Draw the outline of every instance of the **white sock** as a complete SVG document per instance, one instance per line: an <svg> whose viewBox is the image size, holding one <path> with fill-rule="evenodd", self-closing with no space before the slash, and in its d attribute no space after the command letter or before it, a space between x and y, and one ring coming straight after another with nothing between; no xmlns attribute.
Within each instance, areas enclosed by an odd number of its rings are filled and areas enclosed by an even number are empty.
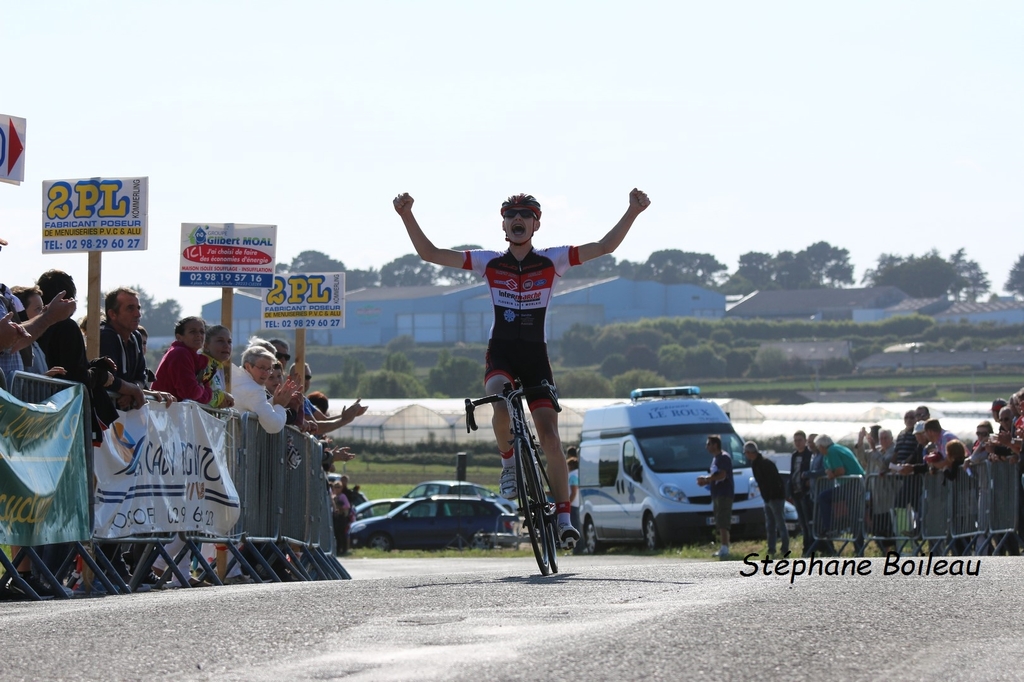
<svg viewBox="0 0 1024 682"><path fill-rule="evenodd" d="M506 457L502 456L501 461L503 469L508 469L514 467L514 455Z"/></svg>
<svg viewBox="0 0 1024 682"><path fill-rule="evenodd" d="M557 516L557 524L560 525L571 524L571 517L569 513L558 513Z"/></svg>

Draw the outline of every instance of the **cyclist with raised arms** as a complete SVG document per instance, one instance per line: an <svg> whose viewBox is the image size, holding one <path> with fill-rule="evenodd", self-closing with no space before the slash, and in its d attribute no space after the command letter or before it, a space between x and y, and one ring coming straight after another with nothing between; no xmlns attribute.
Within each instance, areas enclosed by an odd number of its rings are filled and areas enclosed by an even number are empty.
<svg viewBox="0 0 1024 682"><path fill-rule="evenodd" d="M471 270L484 277L489 286L495 313L485 360L485 391L500 394L505 383L518 378L526 388L539 386L543 380L554 384L546 347L545 315L556 279L571 267L613 252L623 240L638 215L650 205L646 193L634 188L629 195L629 206L617 224L599 241L582 245L535 249L531 240L540 227L541 206L532 195L520 194L511 197L501 205L502 228L510 247L504 252L481 250L458 251L436 247L424 234L412 213L413 199L407 192L394 198L394 208L402 219L417 253L423 260L442 266ZM529 403L540 444L547 459L549 477L556 503L558 539L563 548L573 548L581 535L571 524L568 473L558 431L557 413L549 399L533 399ZM505 403L494 403L493 428L502 459L500 494L507 499L516 499L518 492L510 433L510 419Z"/></svg>

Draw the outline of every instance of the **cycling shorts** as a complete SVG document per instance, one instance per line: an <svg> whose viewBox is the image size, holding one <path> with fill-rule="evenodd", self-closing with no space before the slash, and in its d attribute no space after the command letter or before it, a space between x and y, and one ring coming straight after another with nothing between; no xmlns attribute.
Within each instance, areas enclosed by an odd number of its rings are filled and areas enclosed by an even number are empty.
<svg viewBox="0 0 1024 682"><path fill-rule="evenodd" d="M485 384L495 376L502 376L511 384L517 377L524 387L537 387L545 380L554 387L553 377L548 357L546 343L490 339L485 360ZM541 408L553 408L553 404L549 398L538 398L527 402L531 412Z"/></svg>

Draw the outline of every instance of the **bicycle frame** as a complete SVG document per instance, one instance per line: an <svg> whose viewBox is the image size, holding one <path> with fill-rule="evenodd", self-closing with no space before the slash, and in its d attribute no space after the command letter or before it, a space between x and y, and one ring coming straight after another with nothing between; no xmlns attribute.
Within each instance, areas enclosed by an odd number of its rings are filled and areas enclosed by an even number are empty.
<svg viewBox="0 0 1024 682"><path fill-rule="evenodd" d="M550 486L535 438L529 427L522 404L523 398L538 395L551 399L555 410L560 412L554 388L545 382L539 387L524 388L517 380L514 385L506 382L502 393L490 395L476 400L466 399L467 433L477 429L474 414L475 406L504 401L509 411L519 495L520 510L523 514L540 571L544 575L558 572L557 561L558 541L556 531L554 504L548 501L547 492Z"/></svg>

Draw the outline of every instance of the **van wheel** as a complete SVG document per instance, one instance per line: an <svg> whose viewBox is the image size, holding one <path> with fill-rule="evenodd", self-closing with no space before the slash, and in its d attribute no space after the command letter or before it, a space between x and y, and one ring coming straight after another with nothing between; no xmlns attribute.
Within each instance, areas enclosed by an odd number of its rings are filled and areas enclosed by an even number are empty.
<svg viewBox="0 0 1024 682"><path fill-rule="evenodd" d="M583 530L585 553L592 555L597 554L603 550L597 539L596 529L592 519L588 516L585 521Z"/></svg>
<svg viewBox="0 0 1024 682"><path fill-rule="evenodd" d="M643 526L643 531L645 548L649 551L655 551L661 547L661 542L654 517L649 513L644 515Z"/></svg>

